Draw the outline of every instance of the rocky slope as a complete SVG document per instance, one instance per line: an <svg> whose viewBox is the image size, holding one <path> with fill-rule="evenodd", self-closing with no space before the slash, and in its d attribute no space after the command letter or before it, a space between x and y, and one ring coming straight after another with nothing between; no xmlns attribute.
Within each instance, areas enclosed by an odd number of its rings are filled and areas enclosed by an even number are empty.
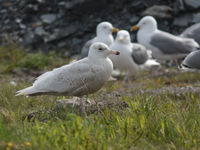
<svg viewBox="0 0 200 150"><path fill-rule="evenodd" d="M100 1L88 0L18 0L0 0L0 43L3 44L8 39L14 40L20 43L22 46L30 48L33 50L42 50L47 53L50 50L64 51L68 50L68 55L76 54L80 52L81 48L86 41L95 35L95 29L97 24L102 21L109 21L116 27L129 30L131 25L135 24L143 15L154 15L159 22L159 28L172 33L178 34L188 26L197 22L200 22L200 1L194 0L156 0L152 1L146 0L102 0ZM134 34L132 34L132 35L134 39Z"/></svg>

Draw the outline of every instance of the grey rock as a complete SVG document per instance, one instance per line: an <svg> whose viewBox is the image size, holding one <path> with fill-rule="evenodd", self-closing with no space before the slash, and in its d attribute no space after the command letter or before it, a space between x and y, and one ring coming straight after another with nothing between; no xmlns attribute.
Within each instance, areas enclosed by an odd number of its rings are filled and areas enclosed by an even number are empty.
<svg viewBox="0 0 200 150"><path fill-rule="evenodd" d="M44 3L46 1L44 0L36 0L40 3Z"/></svg>
<svg viewBox="0 0 200 150"><path fill-rule="evenodd" d="M187 6L188 6L194 9L200 8L200 1L198 0L184 0L184 1L186 5Z"/></svg>
<svg viewBox="0 0 200 150"><path fill-rule="evenodd" d="M58 4L63 5L64 5L66 9L69 9L73 7L78 4L80 4L86 0L72 0L74 1L66 2L62 2Z"/></svg>
<svg viewBox="0 0 200 150"><path fill-rule="evenodd" d="M0 12L1 14L6 13L7 13L7 10L5 9L4 9L0 10Z"/></svg>
<svg viewBox="0 0 200 150"><path fill-rule="evenodd" d="M142 12L155 16L159 19L158 27L172 33L179 33L188 25L198 22L199 18L198 9L194 10L193 8L199 8L199 0L183 0L165 1L135 0L126 0L122 1L116 0L112 0L112 5L108 5L109 1L104 0L100 1L86 0L58 0L49 2L48 0L14 0L8 1L4 0L0 1L0 24L1 28L0 37L0 44L5 43L7 37L11 40L15 40L25 46L33 50L40 50L47 52L50 50L55 49L62 50L63 52L67 50L69 55L71 56L79 53L81 48L86 40L95 36L96 25L102 21L110 21L114 26L129 30L130 26L136 23L140 18ZM172 22L172 15L174 18L174 22ZM136 34L131 34L132 38ZM173 8L173 11L170 9Z"/></svg>
<svg viewBox="0 0 200 150"><path fill-rule="evenodd" d="M41 36L48 35L47 31L46 33L42 26L40 26L35 29L35 34Z"/></svg>
<svg viewBox="0 0 200 150"><path fill-rule="evenodd" d="M192 20L192 15L190 14L186 14L179 16L175 18L172 24L172 25L176 26L185 27L189 25L189 24Z"/></svg>
<svg viewBox="0 0 200 150"><path fill-rule="evenodd" d="M138 16L131 16L130 23L134 24L138 22L139 18Z"/></svg>
<svg viewBox="0 0 200 150"><path fill-rule="evenodd" d="M178 12L179 11L181 10L182 12L185 8L183 0L177 0L175 4L174 11Z"/></svg>
<svg viewBox="0 0 200 150"><path fill-rule="evenodd" d="M76 25L72 25L72 24L67 27L60 29L55 29L53 34L49 35L51 36L46 36L44 39L45 42L50 42L52 41L59 40L68 36L72 34L77 31L78 31L78 28L80 28Z"/></svg>
<svg viewBox="0 0 200 150"><path fill-rule="evenodd" d="M59 42L57 45L59 48L62 48L66 46L66 42L64 41Z"/></svg>
<svg viewBox="0 0 200 150"><path fill-rule="evenodd" d="M200 13L195 14L193 16L192 23L199 23L200 21Z"/></svg>
<svg viewBox="0 0 200 150"><path fill-rule="evenodd" d="M130 11L133 13L135 13L137 11L144 10L146 8L145 4L141 1L133 1L130 5L130 9L131 7Z"/></svg>
<svg viewBox="0 0 200 150"><path fill-rule="evenodd" d="M70 52L68 51L66 51L63 55L64 58L66 58L70 57Z"/></svg>
<svg viewBox="0 0 200 150"><path fill-rule="evenodd" d="M56 109L58 110L62 109L73 110L79 110L80 106L80 98L76 97L71 98L73 99L67 99L57 100L56 105ZM88 99L84 98L83 99L83 105L84 105L86 110L88 111L89 110L93 110L94 108L95 106L96 108L96 102L93 100Z"/></svg>
<svg viewBox="0 0 200 150"><path fill-rule="evenodd" d="M8 24L10 21L10 19L6 19L4 22L4 24Z"/></svg>
<svg viewBox="0 0 200 150"><path fill-rule="evenodd" d="M21 29L25 29L26 27L26 25L25 24L21 24L19 25Z"/></svg>
<svg viewBox="0 0 200 150"><path fill-rule="evenodd" d="M167 6L163 5L155 5L151 7L146 9L142 14L144 16L148 15L153 16L157 18L167 19L171 19L172 17L172 15L173 9Z"/></svg>
<svg viewBox="0 0 200 150"><path fill-rule="evenodd" d="M81 43L81 39L75 38L72 39L72 44L75 45L77 45Z"/></svg>
<svg viewBox="0 0 200 150"><path fill-rule="evenodd" d="M56 19L56 14L45 14L40 17L42 21L43 22L49 24L53 23Z"/></svg>
<svg viewBox="0 0 200 150"><path fill-rule="evenodd" d="M58 100L56 103L56 108L59 109L65 108L66 109L73 108L77 107L77 109L80 105L79 99L77 98L71 98L73 99L68 99Z"/></svg>
<svg viewBox="0 0 200 150"><path fill-rule="evenodd" d="M18 23L21 23L22 19L18 18L14 20Z"/></svg>
<svg viewBox="0 0 200 150"><path fill-rule="evenodd" d="M25 34L24 38L23 43L23 45L27 46L33 44L35 40L35 36L34 32L30 31L29 31Z"/></svg>

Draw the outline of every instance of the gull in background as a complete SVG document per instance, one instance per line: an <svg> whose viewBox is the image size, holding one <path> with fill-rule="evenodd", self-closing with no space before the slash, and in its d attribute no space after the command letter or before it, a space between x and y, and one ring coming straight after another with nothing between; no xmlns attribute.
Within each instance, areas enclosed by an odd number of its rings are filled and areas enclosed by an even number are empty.
<svg viewBox="0 0 200 150"><path fill-rule="evenodd" d="M109 57L112 61L115 69L119 69L121 71L126 71L128 75L132 75L137 73L140 69L140 66L145 64L151 56L151 51L148 50L143 46L139 44L135 43L131 43L131 40L129 32L125 30L120 30L117 34L117 36L113 44L111 44L110 48L113 49L114 49L120 52L120 57L110 56Z"/></svg>
<svg viewBox="0 0 200 150"><path fill-rule="evenodd" d="M138 33L137 34L137 39L140 44L144 45L144 46L152 51L152 56L156 58L158 60L175 60L181 58L183 58L191 52L196 51L199 47L198 43L193 39L188 38L184 38L177 36L171 34L160 30L157 27L157 23L155 19L151 16L146 16L141 19L137 25L133 26L132 25L131 31L133 31L139 29Z"/></svg>
<svg viewBox="0 0 200 150"><path fill-rule="evenodd" d="M196 42L198 42L199 45L200 43L200 23L197 23L189 27L182 32L180 36L183 37L189 38L193 38Z"/></svg>
<svg viewBox="0 0 200 150"><path fill-rule="evenodd" d="M102 22L98 24L96 30L96 37L95 37L92 39L86 42L81 51L81 58L87 57L88 55L89 48L93 43L97 42L101 42L109 46L113 43L114 39L112 35L113 32L118 32L118 29L113 27L113 25L111 23L107 22Z"/></svg>
<svg viewBox="0 0 200 150"><path fill-rule="evenodd" d="M186 57L183 61L180 67L181 70L190 71L198 71L196 70L200 71L200 51L196 51L192 52L188 55Z"/></svg>

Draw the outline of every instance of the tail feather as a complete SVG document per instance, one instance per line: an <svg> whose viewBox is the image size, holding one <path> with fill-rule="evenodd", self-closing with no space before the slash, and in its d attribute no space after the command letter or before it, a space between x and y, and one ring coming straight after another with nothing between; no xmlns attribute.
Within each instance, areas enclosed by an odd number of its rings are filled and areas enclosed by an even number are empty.
<svg viewBox="0 0 200 150"><path fill-rule="evenodd" d="M145 66L160 66L160 63L153 59L148 59L145 64Z"/></svg>
<svg viewBox="0 0 200 150"><path fill-rule="evenodd" d="M26 96L31 95L37 92L34 90L33 86L29 87L18 91L16 92L16 96L25 95Z"/></svg>
<svg viewBox="0 0 200 150"><path fill-rule="evenodd" d="M192 48L193 48L193 52L195 50L198 50L200 47L199 45L194 39L190 38L184 38L185 43Z"/></svg>

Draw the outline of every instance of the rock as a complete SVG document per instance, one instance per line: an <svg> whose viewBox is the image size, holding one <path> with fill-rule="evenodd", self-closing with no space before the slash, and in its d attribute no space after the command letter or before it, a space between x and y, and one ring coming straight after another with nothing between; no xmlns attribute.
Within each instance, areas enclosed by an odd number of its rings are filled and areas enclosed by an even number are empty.
<svg viewBox="0 0 200 150"><path fill-rule="evenodd" d="M28 31L24 36L23 40L24 39L22 42L25 47L29 45L31 45L35 43L36 41L36 36L34 32L30 31Z"/></svg>
<svg viewBox="0 0 200 150"><path fill-rule="evenodd" d="M27 48L29 48L33 51L42 50L43 52L47 52L51 50L57 50L68 51L67 55L71 56L79 54L82 47L85 42L95 36L96 25L102 21L110 21L114 26L129 30L131 25L136 24L140 18L141 14L146 15L152 15L159 19L159 28L172 33L177 33L187 26L191 24L199 21L199 16L200 10L195 8L199 8L199 0L171 0L167 1L133 0L123 0L125 1L115 0L109 1L103 0L99 1L87 0L58 0L50 2L46 0L12 0L8 1L4 0L0 0L0 24L1 28L0 37L0 44L3 44L7 39L16 41ZM110 1L113 5L108 5ZM135 33L130 35L134 37Z"/></svg>
<svg viewBox="0 0 200 150"><path fill-rule="evenodd" d="M138 16L133 15L132 17L131 15L130 23L135 24L138 22L139 18Z"/></svg>
<svg viewBox="0 0 200 150"><path fill-rule="evenodd" d="M14 86L17 86L17 83L14 81L10 81L10 84Z"/></svg>
<svg viewBox="0 0 200 150"><path fill-rule="evenodd" d="M141 1L134 1L129 5L130 7L130 11L135 14L135 12L137 12L141 10L144 10L146 8L145 4Z"/></svg>
<svg viewBox="0 0 200 150"><path fill-rule="evenodd" d="M80 98L76 97L71 98L73 99L67 99L57 100L56 105L56 109L58 110L62 109L66 109L70 111L79 111L80 107ZM96 109L96 102L94 100L83 98L83 103L85 107L86 111L90 111Z"/></svg>
<svg viewBox="0 0 200 150"><path fill-rule="evenodd" d="M174 9L173 9L176 14L180 12L180 11L184 11L185 8L183 0L176 0L176 2L174 6Z"/></svg>
<svg viewBox="0 0 200 150"><path fill-rule="evenodd" d="M192 23L199 23L200 21L200 13L195 14L193 16Z"/></svg>
<svg viewBox="0 0 200 150"><path fill-rule="evenodd" d="M69 58L70 57L70 53L71 52L68 51L64 52L63 57L65 58Z"/></svg>
<svg viewBox="0 0 200 150"><path fill-rule="evenodd" d="M45 14L40 17L42 21L43 22L49 24L53 23L56 19L56 14Z"/></svg>
<svg viewBox="0 0 200 150"><path fill-rule="evenodd" d="M187 6L193 9L195 9L200 8L200 1L198 0L184 0L184 1L186 5Z"/></svg>
<svg viewBox="0 0 200 150"><path fill-rule="evenodd" d="M175 18L172 24L173 26L177 26L184 27L188 26L189 24L192 20L192 15L190 14L186 14L179 16Z"/></svg>
<svg viewBox="0 0 200 150"><path fill-rule="evenodd" d="M80 104L79 100L81 99L75 98L71 98L73 99L68 99L58 100L56 103L56 108L59 109L64 109L62 108L67 109L78 108Z"/></svg>
<svg viewBox="0 0 200 150"><path fill-rule="evenodd" d="M169 7L164 5L155 5L151 7L146 9L142 14L143 16L150 15L148 16L153 16L157 18L167 19L171 19L172 17L172 12L173 12L172 8Z"/></svg>
<svg viewBox="0 0 200 150"><path fill-rule="evenodd" d="M57 45L59 48L62 48L66 46L66 42L64 41L59 42Z"/></svg>
<svg viewBox="0 0 200 150"><path fill-rule="evenodd" d="M65 2L63 1L58 4L61 5L65 6L66 9L70 9L74 7L75 5L80 4L84 2L84 0L74 0L69 2Z"/></svg>
<svg viewBox="0 0 200 150"><path fill-rule="evenodd" d="M78 31L78 28L80 28L76 25L71 24L71 25L68 26L64 28L55 29L53 34L50 35L45 37L44 40L46 42L51 42L57 40L59 40L68 36L72 34L77 31Z"/></svg>
<svg viewBox="0 0 200 150"><path fill-rule="evenodd" d="M20 25L19 25L21 29L25 29L26 27L26 25L20 23Z"/></svg>
<svg viewBox="0 0 200 150"><path fill-rule="evenodd" d="M42 26L38 27L35 29L35 34L41 36L48 35L47 31L46 33Z"/></svg>

